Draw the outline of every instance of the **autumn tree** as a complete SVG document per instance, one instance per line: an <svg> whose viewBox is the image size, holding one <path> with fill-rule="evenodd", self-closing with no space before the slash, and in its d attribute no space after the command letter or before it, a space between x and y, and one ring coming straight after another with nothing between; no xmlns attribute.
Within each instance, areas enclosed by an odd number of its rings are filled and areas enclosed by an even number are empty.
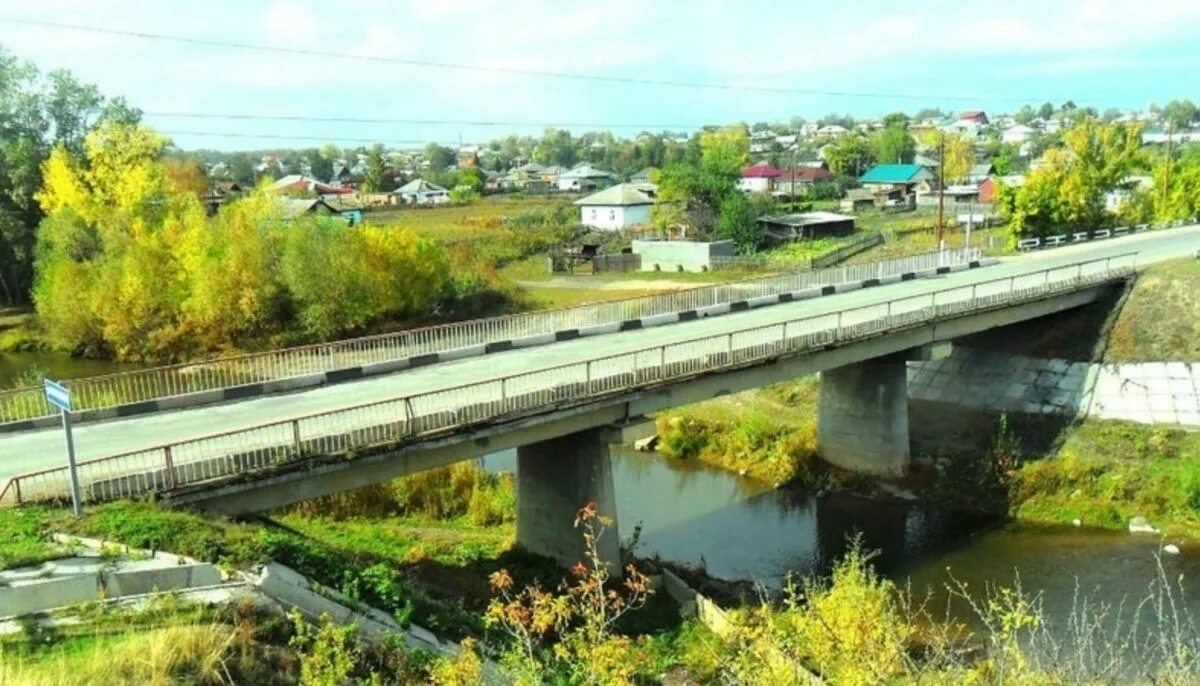
<svg viewBox="0 0 1200 686"><path fill-rule="evenodd" d="M1119 186L1141 161L1141 130L1139 125L1103 124L1092 118L1086 118L1063 135L1064 148L1046 151L1044 164L1029 174L1021 188L1002 189L999 204L1002 212L1009 220L1011 241L1029 237L1040 237L1065 232L1092 230L1111 224L1113 217L1106 211L1104 195Z"/></svg>
<svg viewBox="0 0 1200 686"><path fill-rule="evenodd" d="M873 157L881 163L911 163L916 151L916 142L908 131L906 122L895 121L883 129L872 134L870 141Z"/></svg>
<svg viewBox="0 0 1200 686"><path fill-rule="evenodd" d="M748 133L744 127L736 126L702 132L699 138L700 153L698 163L681 162L668 166L660 175L658 198L663 202L655 207L656 223L670 225L686 222L705 230L713 228L724 204L739 193L738 184L742 170L747 165L749 157L749 144Z"/></svg>
<svg viewBox="0 0 1200 686"><path fill-rule="evenodd" d="M363 172L362 191L369 193L375 193L387 190L387 173L386 162L384 158L384 146L377 143L368 151Z"/></svg>

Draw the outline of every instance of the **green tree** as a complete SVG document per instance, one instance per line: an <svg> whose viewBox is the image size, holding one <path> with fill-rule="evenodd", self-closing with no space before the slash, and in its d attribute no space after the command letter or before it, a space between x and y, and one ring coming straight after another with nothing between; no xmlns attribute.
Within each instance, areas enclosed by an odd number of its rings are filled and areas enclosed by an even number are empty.
<svg viewBox="0 0 1200 686"><path fill-rule="evenodd" d="M440 173L450 167L455 165L457 161L457 156L453 149L435 143L431 143L426 146L424 153L425 159L429 164L429 171L435 174Z"/></svg>
<svg viewBox="0 0 1200 686"><path fill-rule="evenodd" d="M826 160L832 172L840 176L848 176L857 178L867 171L875 162L870 143L866 138L856 135L847 135L836 140L826 151Z"/></svg>
<svg viewBox="0 0 1200 686"><path fill-rule="evenodd" d="M1171 101L1163 107L1161 115L1163 119L1174 131L1188 130L1197 117L1197 106L1190 100L1185 99L1181 100L1177 99Z"/></svg>
<svg viewBox="0 0 1200 686"><path fill-rule="evenodd" d="M389 189L386 162L384 158L384 145L377 143L367 153L363 175L362 188L365 192L372 193L382 192Z"/></svg>
<svg viewBox="0 0 1200 686"><path fill-rule="evenodd" d="M1055 107L1049 102L1044 102L1040 107L1038 111L1038 117L1044 120L1049 120L1055 114Z"/></svg>
<svg viewBox="0 0 1200 686"><path fill-rule="evenodd" d="M674 224L684 220L704 230L713 228L723 205L730 198L739 194L738 185L742 170L748 162L749 146L748 134L744 126L734 126L702 132L698 137L699 159L695 164L684 161L667 166L660 175L658 196L662 201L654 210L657 224Z"/></svg>
<svg viewBox="0 0 1200 686"><path fill-rule="evenodd" d="M1019 124L1026 125L1038 116L1037 113L1030 105L1026 104L1021 107L1014 115L1014 121Z"/></svg>
<svg viewBox="0 0 1200 686"><path fill-rule="evenodd" d="M873 157L882 163L910 163L916 153L916 142L907 130L906 124L894 124L871 134L870 145Z"/></svg>
<svg viewBox="0 0 1200 686"><path fill-rule="evenodd" d="M572 166L580 159L575 144L569 131L551 128L545 131L542 138L538 143L534 151L534 158L537 163L548 165Z"/></svg>

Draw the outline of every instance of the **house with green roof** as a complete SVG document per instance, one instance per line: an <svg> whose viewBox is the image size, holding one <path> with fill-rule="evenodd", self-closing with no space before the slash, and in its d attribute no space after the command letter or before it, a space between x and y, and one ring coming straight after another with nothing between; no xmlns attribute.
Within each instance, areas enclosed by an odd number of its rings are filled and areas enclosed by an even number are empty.
<svg viewBox="0 0 1200 686"><path fill-rule="evenodd" d="M917 164L881 164L875 166L862 175L859 180L863 187L878 192L887 192L898 191L901 195L905 196L917 190L931 190L936 184L936 174L928 168Z"/></svg>
<svg viewBox="0 0 1200 686"><path fill-rule="evenodd" d="M580 207L581 215L580 223L588 227L605 230L621 230L631 226L650 224L650 209L654 205L657 187L653 184L624 183L615 185L575 201L575 205Z"/></svg>

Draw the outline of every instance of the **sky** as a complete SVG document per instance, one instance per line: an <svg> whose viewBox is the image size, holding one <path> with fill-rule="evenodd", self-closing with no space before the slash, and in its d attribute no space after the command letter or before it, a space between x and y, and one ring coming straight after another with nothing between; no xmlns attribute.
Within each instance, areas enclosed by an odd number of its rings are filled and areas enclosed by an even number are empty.
<svg viewBox="0 0 1200 686"><path fill-rule="evenodd" d="M508 133L537 134L548 124L571 124L574 132L604 128L626 137L643 130L690 130L704 124L811 119L833 112L865 116L930 107L1014 111L1024 104L1074 102L1099 108L1140 109L1178 97L1199 98L1200 85L1200 3L1195 0L1007 0L1003 2L921 1L905 3L866 1L600 0L587 3L543 0L208 0L202 2L124 0L0 0L0 45L46 70L64 68L145 110L147 123L172 137L181 148L250 149L380 141L395 147L418 147L418 142L482 142ZM7 22L29 20L331 54L306 55L132 37ZM170 113L429 120L437 123L363 123L201 119L163 116ZM530 75L524 71L721 86L704 88ZM418 66L411 62L465 65L484 70Z"/></svg>

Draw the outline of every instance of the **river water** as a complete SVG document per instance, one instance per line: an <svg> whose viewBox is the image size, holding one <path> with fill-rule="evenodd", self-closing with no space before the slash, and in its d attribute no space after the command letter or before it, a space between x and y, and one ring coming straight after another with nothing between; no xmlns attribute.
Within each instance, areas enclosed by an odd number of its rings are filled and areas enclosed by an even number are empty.
<svg viewBox="0 0 1200 686"><path fill-rule="evenodd" d="M34 369L52 379L61 380L113 373L138 368L138 365L129 364L110 361L79 358L57 353L0 353L0 389L9 388L23 375Z"/></svg>
<svg viewBox="0 0 1200 686"><path fill-rule="evenodd" d="M1147 596L1149 584L1159 578L1158 558L1165 577L1188 592L1179 604L1200 621L1200 556L1195 545L1183 544L1181 555L1157 555L1160 543L1157 537L1077 527L1006 527L980 517L899 501L879 501L838 494L820 496L791 489L772 489L761 483L700 465L613 447L613 468L621 537L626 538L641 524L639 556L659 555L666 560L703 566L712 577L754 581L778 590L790 574L821 574L846 550L848 536L859 534L866 549L878 551L874 566L919 597L928 596L928 608L935 617L946 612L970 625L979 626L968 605L960 599L951 601L946 586L962 581L977 600L988 586L1013 586L1018 580L1023 591L1041 600L1046 618L1063 625L1080 597L1115 605L1123 601L1130 607ZM485 466L493 470L515 470L514 450L486 457Z"/></svg>

